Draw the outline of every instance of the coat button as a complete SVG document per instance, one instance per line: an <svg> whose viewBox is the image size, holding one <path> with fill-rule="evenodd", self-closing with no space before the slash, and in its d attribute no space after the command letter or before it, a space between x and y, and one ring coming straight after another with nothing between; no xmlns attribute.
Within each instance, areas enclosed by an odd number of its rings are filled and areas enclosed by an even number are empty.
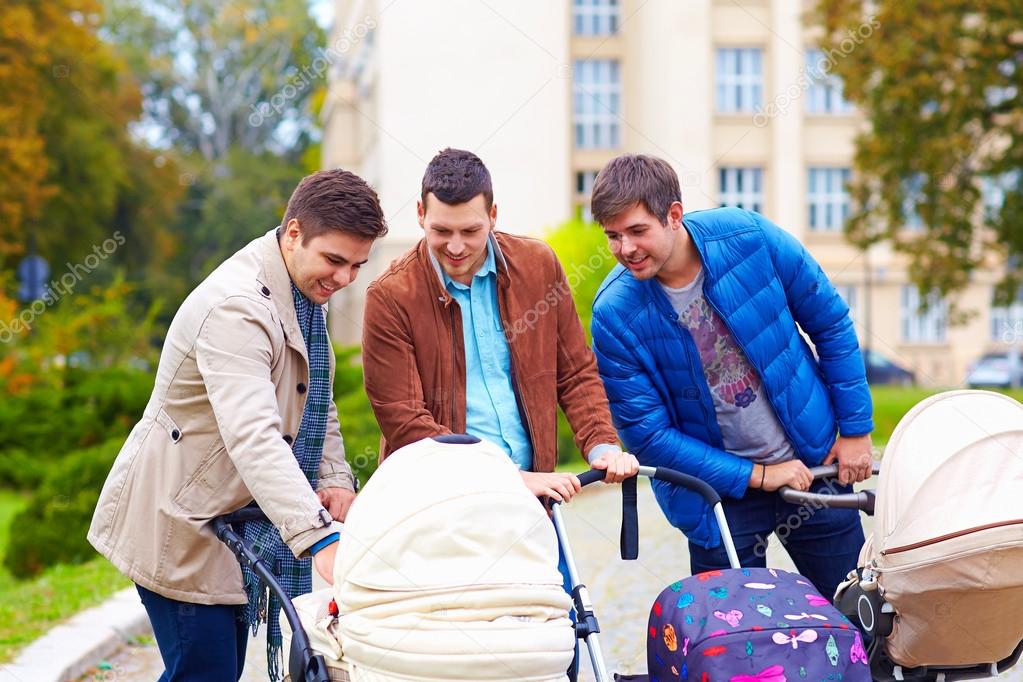
<svg viewBox="0 0 1023 682"><path fill-rule="evenodd" d="M283 439L287 444L291 445L293 442L293 437L288 434L283 435Z"/></svg>
<svg viewBox="0 0 1023 682"><path fill-rule="evenodd" d="M271 292L268 287L264 286L261 289L261 293L265 296L270 296Z"/></svg>
<svg viewBox="0 0 1023 682"><path fill-rule="evenodd" d="M179 429L175 429L171 431L171 436L172 440L176 442L180 439L181 435Z"/></svg>
<svg viewBox="0 0 1023 682"><path fill-rule="evenodd" d="M297 386L297 389L298 393L303 394L306 392L307 388L305 384L300 382Z"/></svg>

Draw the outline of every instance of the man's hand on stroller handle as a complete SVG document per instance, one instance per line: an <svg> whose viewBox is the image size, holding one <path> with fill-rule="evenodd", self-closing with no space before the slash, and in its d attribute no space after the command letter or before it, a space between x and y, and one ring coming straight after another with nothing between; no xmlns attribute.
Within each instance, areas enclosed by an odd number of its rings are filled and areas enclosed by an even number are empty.
<svg viewBox="0 0 1023 682"><path fill-rule="evenodd" d="M803 491L808 490L812 482L813 477L808 468L800 460L789 460L791 461L771 465L755 464L750 477L749 487L761 489L768 492L775 491L784 486Z"/></svg>
<svg viewBox="0 0 1023 682"><path fill-rule="evenodd" d="M548 497L557 502L568 502L577 493L581 490L581 485L577 476L570 473L549 473L520 471L523 481L532 494L539 498Z"/></svg>
<svg viewBox="0 0 1023 682"><path fill-rule="evenodd" d="M626 479L636 475L639 469L639 463L635 456L616 448L615 450L607 452L589 463L593 469L606 470L604 483L621 483Z"/></svg>
<svg viewBox="0 0 1023 682"><path fill-rule="evenodd" d="M317 493L320 502L334 520L344 522L349 509L354 501L356 496L356 492L340 487L330 487L319 490Z"/></svg>
<svg viewBox="0 0 1023 682"><path fill-rule="evenodd" d="M848 437L839 436L823 464L828 465L838 462L838 482L843 485L859 482L871 477L873 460L872 455L872 443L870 433L862 436Z"/></svg>

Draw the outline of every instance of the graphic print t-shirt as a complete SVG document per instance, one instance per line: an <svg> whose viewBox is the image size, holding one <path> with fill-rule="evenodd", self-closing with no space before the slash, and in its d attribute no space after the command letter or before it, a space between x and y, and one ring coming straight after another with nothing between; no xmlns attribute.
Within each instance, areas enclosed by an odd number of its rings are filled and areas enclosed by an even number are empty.
<svg viewBox="0 0 1023 682"><path fill-rule="evenodd" d="M795 457L795 452L788 440L763 389L760 378L722 320L706 300L703 293L704 274L702 268L692 283L680 288L673 288L661 285L679 318L679 323L689 331L698 349L703 369L711 394L726 451L766 465L787 461Z"/></svg>

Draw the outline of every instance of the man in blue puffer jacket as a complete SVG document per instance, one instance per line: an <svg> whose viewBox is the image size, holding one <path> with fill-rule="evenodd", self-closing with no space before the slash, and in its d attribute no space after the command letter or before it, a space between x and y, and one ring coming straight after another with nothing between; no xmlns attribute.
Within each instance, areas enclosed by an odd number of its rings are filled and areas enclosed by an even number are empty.
<svg viewBox="0 0 1023 682"><path fill-rule="evenodd" d="M865 537L856 510L795 507L771 492L784 485L817 491L824 484L812 482L807 466L838 462L840 486L831 485L834 492L845 492L871 474L872 405L857 339L846 306L816 262L794 237L758 214L732 207L683 214L678 177L666 162L649 156L629 155L614 159L597 175L591 206L620 264L607 276L593 304L592 339L615 422L624 443L645 465L671 467L707 481L720 493L742 566L765 566L767 540L773 532L784 544L799 571L827 596L855 565ZM688 536L692 573L729 566L712 512L698 495L666 484L655 483L655 495L668 520ZM802 329L816 347L816 357L798 330Z"/></svg>

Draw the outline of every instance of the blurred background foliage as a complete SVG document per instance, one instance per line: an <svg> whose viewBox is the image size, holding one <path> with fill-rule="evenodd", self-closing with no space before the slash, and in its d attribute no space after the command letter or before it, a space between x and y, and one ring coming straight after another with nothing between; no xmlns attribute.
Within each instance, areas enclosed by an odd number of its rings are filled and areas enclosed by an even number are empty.
<svg viewBox="0 0 1023 682"><path fill-rule="evenodd" d="M54 564L71 564L95 557L83 540L92 508L116 451L146 406L165 329L187 292L231 253L278 223L294 185L320 165L318 117L327 81L303 74L326 41L324 30L311 17L307 0L5 0L0 6L0 282L0 524L11 533L0 532L0 604L9 603L8 578L38 575ZM1008 255L1023 253L1023 198L1013 193L978 233L964 218L977 210L976 180L1021 167L1023 75L1018 9L1008 0L922 2L820 0L813 11L825 32L821 47L841 48L844 36L877 13L882 37L865 43L834 67L846 84L845 95L877 124L866 127L857 144L857 194L861 208L850 223L849 237L862 245L899 238L877 227L905 206L905 176L926 177L918 207L928 226L923 238L903 245L913 257L916 278L944 292L967 280L985 249ZM363 390L359 348L338 348L335 392L349 459L363 483L375 470L380 434ZM589 336L590 304L613 262L599 227L577 220L555 228L546 236L564 266L584 329ZM72 271L115 234L118 245L85 278L76 277L72 294L57 296L38 313L16 299L15 268L26 254L36 252L50 263L52 280ZM875 392L879 443L906 409L926 394ZM583 466L563 416L559 423L559 459L565 465ZM976 157L985 140L1001 135L1013 141L994 156ZM1012 260L1003 289L1011 294L1023 279L1023 259ZM96 582L93 571L81 573L82 584ZM111 568L102 584L119 585Z"/></svg>
<svg viewBox="0 0 1023 682"><path fill-rule="evenodd" d="M0 176L0 451L0 484L11 512L3 516L7 548L0 546L6 570L17 579L35 575L50 565L88 560L96 555L83 540L93 505L118 448L145 408L166 327L185 295L218 264L250 240L277 225L297 181L319 167L319 133L316 120L327 82L301 74L325 43L324 30L312 18L307 0L51 0L9 0L0 6ZM372 472L379 435L362 391L357 348L340 352L337 402L352 412L349 448L373 453L360 458L363 479ZM16 266L30 252L47 259L51 280L71 284L32 306L17 300ZM0 594L8 583L0 570Z"/></svg>

